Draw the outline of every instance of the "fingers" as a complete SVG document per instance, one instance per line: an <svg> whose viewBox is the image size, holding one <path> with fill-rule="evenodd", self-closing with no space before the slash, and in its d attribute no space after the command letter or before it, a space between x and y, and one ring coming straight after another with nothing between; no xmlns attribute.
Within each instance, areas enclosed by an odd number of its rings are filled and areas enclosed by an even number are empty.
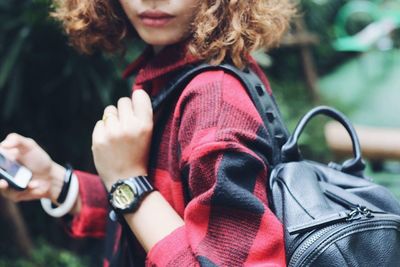
<svg viewBox="0 0 400 267"><path fill-rule="evenodd" d="M17 148L13 148L15 147L8 149L10 148L4 148L0 146L0 153L8 159L11 160L15 161L17 160L18 150Z"/></svg>
<svg viewBox="0 0 400 267"><path fill-rule="evenodd" d="M118 100L118 116L120 121L123 126L129 126L131 123L132 125L132 120L134 119L133 108L131 99L127 98L128 97L124 97Z"/></svg>
<svg viewBox="0 0 400 267"><path fill-rule="evenodd" d="M140 118L143 118L144 120L153 121L153 111L152 109L151 100L148 94L143 90L135 90L132 95L132 102L134 114Z"/></svg>
<svg viewBox="0 0 400 267"><path fill-rule="evenodd" d="M10 133L0 144L0 153L4 155L6 157L11 160L18 161L19 157L24 154L30 150L34 147L36 143L30 138L25 137L16 133Z"/></svg>
<svg viewBox="0 0 400 267"><path fill-rule="evenodd" d="M40 180L31 180L28 184L27 188L22 191L15 190L14 188L10 187L6 181L4 180L0 180L0 195L15 202L23 201L32 200L38 199L44 197L48 197L48 184L46 181Z"/></svg>
<svg viewBox="0 0 400 267"><path fill-rule="evenodd" d="M105 137L104 130L105 132L104 126L104 122L105 121L101 120L97 122L94 128L92 135L92 143L95 144L102 143L105 141ZM93 151L93 146L92 149Z"/></svg>
<svg viewBox="0 0 400 267"><path fill-rule="evenodd" d="M105 108L103 116L104 128L107 133L111 134L111 136L117 136L120 128L120 124L118 116L118 111L116 107L111 105Z"/></svg>
<svg viewBox="0 0 400 267"><path fill-rule="evenodd" d="M8 183L4 180L0 180L0 193L3 189L4 190L8 188Z"/></svg>
<svg viewBox="0 0 400 267"><path fill-rule="evenodd" d="M21 139L19 134L13 133L9 133L6 138L0 143L1 146L6 148L13 147L14 147L20 143L19 139Z"/></svg>
<svg viewBox="0 0 400 267"><path fill-rule="evenodd" d="M153 121L153 113L152 109L151 100L147 93L143 90L135 90L132 95L132 98L130 99L126 97L121 98L118 102L117 107L111 105L106 107L104 111L102 120L106 128L112 129L118 127L117 123L127 124L132 121L135 117L141 120L148 121Z"/></svg>
<svg viewBox="0 0 400 267"><path fill-rule="evenodd" d="M150 97L149 97L145 91L141 90L136 90L132 95L132 100L126 97L119 99L116 107L111 105L106 107L103 114L103 119L97 122L92 135L92 140L97 143L101 143L109 138L117 138L136 132L142 132L141 130L152 129L153 121L153 115Z"/></svg>
<svg viewBox="0 0 400 267"><path fill-rule="evenodd" d="M118 111L116 107L112 105L110 105L106 107L103 114L103 120L105 120L105 121L110 118L118 117Z"/></svg>
<svg viewBox="0 0 400 267"><path fill-rule="evenodd" d="M23 200L23 193L17 191L11 188L5 180L0 180L0 195L15 202L17 202Z"/></svg>
<svg viewBox="0 0 400 267"><path fill-rule="evenodd" d="M19 192L13 192L16 191L12 189L9 185L6 180L2 179L0 181L0 194L4 197L11 199L15 201L15 197L14 195Z"/></svg>
<svg viewBox="0 0 400 267"><path fill-rule="evenodd" d="M105 126L112 128L118 125L118 111L116 107L112 105L110 105L106 107L104 111L102 120L103 120Z"/></svg>
<svg viewBox="0 0 400 267"><path fill-rule="evenodd" d="M30 138L25 137L16 133L10 133L0 144L1 147L6 148L17 148L21 150L27 150L34 146L34 141Z"/></svg>

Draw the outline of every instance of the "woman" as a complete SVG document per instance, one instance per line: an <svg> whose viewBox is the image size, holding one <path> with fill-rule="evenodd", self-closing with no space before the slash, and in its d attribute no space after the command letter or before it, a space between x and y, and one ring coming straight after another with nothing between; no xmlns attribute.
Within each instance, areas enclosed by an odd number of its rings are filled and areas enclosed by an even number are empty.
<svg viewBox="0 0 400 267"><path fill-rule="evenodd" d="M137 35L150 46L140 58L126 68L125 77L137 72L132 98L121 98L116 106L109 106L104 111L103 117L94 128L92 149L98 176L76 171L72 176L61 166L54 162L33 140L11 133L1 144L2 151L32 170L34 177L27 190L20 192L11 191L4 182L0 184L2 194L14 200L30 200L45 197L65 208L63 201L71 199L71 181L78 181L79 191L71 209L62 209L74 215L70 225L71 235L78 237L103 237L108 244L103 266L133 266L146 264L150 266L285 266L285 256L282 226L269 209L265 185L269 166L261 154L271 150L265 126L241 83L233 76L221 70L204 72L195 77L183 90L180 96L165 103L159 113L153 115L149 96L156 96L183 66L205 62L216 64L227 61L240 68L248 67L254 70L269 88L266 78L249 54L254 49L275 45L287 27L294 7L286 0L251 0L247 1L227 0L123 0L117 1L105 0L57 1L54 16L62 22L72 44L81 51L88 52L99 48L109 52L118 51L128 36ZM109 205L113 211L108 221ZM141 189L137 197L133 191Z"/></svg>

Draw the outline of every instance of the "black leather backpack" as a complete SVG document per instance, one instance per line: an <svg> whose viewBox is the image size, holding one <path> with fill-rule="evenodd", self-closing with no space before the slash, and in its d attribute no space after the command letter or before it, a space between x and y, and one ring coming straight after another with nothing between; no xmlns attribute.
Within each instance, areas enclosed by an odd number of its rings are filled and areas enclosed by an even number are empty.
<svg viewBox="0 0 400 267"><path fill-rule="evenodd" d="M306 114L300 121L293 134L289 136L273 97L268 94L259 78L249 70L242 71L228 64L213 66L204 64L196 66L192 66L182 70L160 95L153 99L153 107L156 111L161 103L181 90L194 76L206 70L221 69L237 77L247 89L269 132L273 146L273 155L266 155L271 170L268 189L270 200L270 207L284 225L287 262L288 266L355 266L400 266L400 203L387 189L374 183L363 174L365 166L362 159L360 146L356 133L348 119L335 109L323 106L315 108ZM338 121L345 127L353 142L354 158L340 164L333 163L326 165L303 159L297 146L298 139L309 120L319 114L328 116Z"/></svg>

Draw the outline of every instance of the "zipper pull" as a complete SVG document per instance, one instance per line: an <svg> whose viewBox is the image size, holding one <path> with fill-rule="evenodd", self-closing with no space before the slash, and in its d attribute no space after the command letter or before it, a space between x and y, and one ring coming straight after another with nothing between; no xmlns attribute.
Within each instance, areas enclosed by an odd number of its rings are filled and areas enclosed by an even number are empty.
<svg viewBox="0 0 400 267"><path fill-rule="evenodd" d="M374 216L372 213L372 211L364 206L362 206L358 205L350 211L347 215L348 215L348 218L345 220L349 222L362 219L363 218L373 218Z"/></svg>
<svg viewBox="0 0 400 267"><path fill-rule="evenodd" d="M303 224L290 227L287 228L288 231L290 235L299 234L300 234L314 230L318 228L322 228L336 223L343 222L347 221L349 217L349 213L347 212L340 212L338 213L320 218L317 220L313 220L307 223L303 223Z"/></svg>
<svg viewBox="0 0 400 267"><path fill-rule="evenodd" d="M290 235L300 234L314 230L320 228L326 227L332 225L336 223L345 222L352 222L364 218L369 219L374 217L373 213L379 213L381 212L376 212L369 209L364 206L358 205L347 211L339 212L339 213L321 218L317 220L313 220L310 222L299 225L288 227L287 229Z"/></svg>

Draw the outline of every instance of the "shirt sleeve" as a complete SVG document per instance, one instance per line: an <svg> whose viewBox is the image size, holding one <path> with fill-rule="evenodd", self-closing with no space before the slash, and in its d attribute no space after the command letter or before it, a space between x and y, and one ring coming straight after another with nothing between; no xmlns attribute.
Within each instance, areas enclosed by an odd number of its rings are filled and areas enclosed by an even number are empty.
<svg viewBox="0 0 400 267"><path fill-rule="evenodd" d="M79 171L73 172L77 176L79 184L79 195L81 202L81 211L68 220L66 224L68 233L73 237L78 238L92 237L97 238L102 238L105 236L106 228L106 223L108 212L107 194L104 186L99 177L95 175Z"/></svg>
<svg viewBox="0 0 400 267"><path fill-rule="evenodd" d="M175 231L155 245L148 254L147 266L285 266L285 256L282 225L268 207L266 189L268 170L266 155L272 152L266 128L242 85L232 76L219 71L211 73L201 74L192 84L192 89L185 89L177 104L181 118L179 141L181 149L182 182L187 185L190 200L185 209L184 214L185 225ZM220 79L214 80L220 74Z"/></svg>

